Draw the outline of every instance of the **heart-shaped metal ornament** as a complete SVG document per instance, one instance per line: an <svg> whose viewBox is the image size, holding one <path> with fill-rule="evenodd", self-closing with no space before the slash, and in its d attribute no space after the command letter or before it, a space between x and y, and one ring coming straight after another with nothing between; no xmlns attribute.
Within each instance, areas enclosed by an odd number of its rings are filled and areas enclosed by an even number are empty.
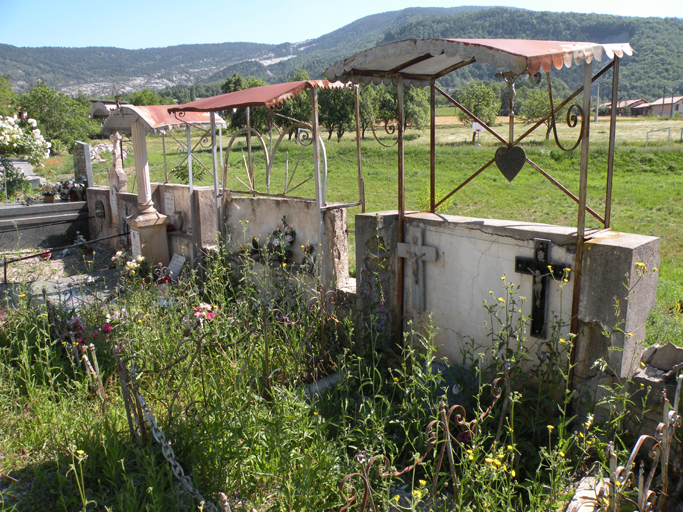
<svg viewBox="0 0 683 512"><path fill-rule="evenodd" d="M522 147L516 146L509 148L504 146L498 148L495 154L495 164L510 183L516 177L524 165L526 160L525 152Z"/></svg>

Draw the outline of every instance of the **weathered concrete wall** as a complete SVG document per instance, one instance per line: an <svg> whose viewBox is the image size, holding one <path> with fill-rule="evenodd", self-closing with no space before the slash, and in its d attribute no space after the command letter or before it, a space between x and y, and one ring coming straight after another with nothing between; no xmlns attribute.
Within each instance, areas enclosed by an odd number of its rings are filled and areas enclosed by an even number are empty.
<svg viewBox="0 0 683 512"><path fill-rule="evenodd" d="M316 266L320 265L320 252L322 248L324 274L323 282L328 286L348 281L348 242L346 228L346 209L327 210L324 214L324 245L320 247L320 213L314 201L282 198L254 197L227 197L223 204L223 228L230 245L229 249L236 252L243 246L251 247L254 237L262 247L285 216L287 224L296 231L296 237L291 249L293 261L299 264L304 263L304 253L301 247L311 245L316 249L314 255Z"/></svg>
<svg viewBox="0 0 683 512"><path fill-rule="evenodd" d="M113 219L110 201L109 187L101 186L95 186L86 189L88 210L91 218L89 222L90 234L92 239L105 237L123 233L125 228L125 218L133 214L137 213L137 194L125 193L120 192L116 194L118 211L118 219ZM114 248L119 249L126 245L128 242L126 237L112 238L107 243ZM101 201L104 207L105 217L101 218L96 217L96 205L98 201Z"/></svg>
<svg viewBox="0 0 683 512"><path fill-rule="evenodd" d="M89 236L88 211L85 202L63 202L58 200L52 204L37 202L27 206L8 204L0 207L0 248L7 251L17 249L45 247L56 247L69 244L74 240L77 230L85 236Z"/></svg>
<svg viewBox="0 0 683 512"><path fill-rule="evenodd" d="M189 185L165 183L151 183L152 196L155 207L159 212L168 216L170 222L175 212L181 212L183 220L182 233L187 234L190 227L190 204ZM201 187L194 187L194 213L197 243L202 247L215 245L218 229L216 207L213 195L213 187L205 186ZM174 211L167 211L165 197L166 193L174 195Z"/></svg>
<svg viewBox="0 0 683 512"><path fill-rule="evenodd" d="M437 355L461 363L463 349L470 339L484 352L490 345L489 314L482 301L494 304L504 295L502 276L519 287L517 297L534 298L534 277L515 272L515 257L534 257L534 238L550 240L549 262L573 269L575 250L575 228L531 223L426 214L407 214L404 225L404 240L408 241L409 229L416 227L422 230L423 245L436 248L436 262L424 262L425 311L414 308L413 295L414 266L408 259L404 260L404 323L412 319L416 326L424 326L430 315L437 330L435 342L438 347ZM658 238L605 232L590 241L585 247L580 301L577 378L589 378L596 372L590 369L595 358L606 357L614 372L620 376L630 373L644 335L644 319L654 304L657 279L655 274L646 278L637 275L637 262L645 262L650 269L658 264ZM397 215L394 211L356 215L358 305L362 311L384 300L384 314L391 325L395 324L400 299L397 295ZM547 278L546 339L551 332L553 314L562 319L561 337L568 338L573 280L571 271L568 284ZM600 341L602 327L620 327L631 335L613 333L611 339ZM530 342L526 352L533 356L541 339L532 338L527 332ZM529 316L531 312L531 299L523 302L522 315ZM620 300L621 310L615 314L615 298Z"/></svg>

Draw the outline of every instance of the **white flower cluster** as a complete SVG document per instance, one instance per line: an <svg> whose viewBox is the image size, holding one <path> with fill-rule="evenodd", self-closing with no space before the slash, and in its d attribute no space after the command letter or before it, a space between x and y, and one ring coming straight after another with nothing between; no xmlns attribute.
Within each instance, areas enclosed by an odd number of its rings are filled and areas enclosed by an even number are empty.
<svg viewBox="0 0 683 512"><path fill-rule="evenodd" d="M37 122L33 119L29 119L25 122L9 116L0 116L0 155L9 156L25 156L32 165L39 165L42 160L49 157L49 151L51 144L44 139L39 129L36 128Z"/></svg>
<svg viewBox="0 0 683 512"><path fill-rule="evenodd" d="M135 259L127 262L126 265L125 272L132 276L135 275L140 268L145 259L144 256L139 256Z"/></svg>

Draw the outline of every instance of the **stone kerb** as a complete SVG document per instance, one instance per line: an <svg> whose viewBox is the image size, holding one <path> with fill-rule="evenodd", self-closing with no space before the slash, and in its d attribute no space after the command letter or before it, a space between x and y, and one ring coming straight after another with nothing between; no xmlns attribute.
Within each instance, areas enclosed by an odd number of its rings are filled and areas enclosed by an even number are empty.
<svg viewBox="0 0 683 512"><path fill-rule="evenodd" d="M435 342L438 346L437 356L460 363L464 346L472 340L485 352L490 339L486 323L491 320L483 302L494 303L504 295L502 276L506 275L506 281L521 285L518 296L526 297L523 314L529 316L536 283L534 276L516 272L515 257L531 259L535 252L535 239L550 240L549 263L573 269L575 252L575 228L532 223L426 214L408 214L405 220L404 241L415 228L421 229L422 247L436 247L436 261L424 261L417 280L424 279L425 310L414 307L421 301L414 301L412 295L420 286L413 286L417 269L409 254L404 260L404 323L412 319L416 326L424 326L430 316L437 330ZM632 373L644 336L644 319L654 304L657 275L641 276L636 271L641 261L651 268L658 264L658 238L608 232L599 232L585 247L580 303L576 377L588 380L597 373L592 363L603 356L618 376ZM393 326L398 314L397 280L398 256L397 245L398 217L395 211L356 215L357 284L359 310L366 311L383 301L382 313ZM539 343L550 335L554 314L565 322L560 336L568 336L574 277L570 271L569 283L548 278L545 338L537 339L527 335L531 343L528 352L534 357ZM600 339L603 329L613 327L621 328L625 333L614 332L608 339ZM620 301L619 316L615 312L615 298Z"/></svg>

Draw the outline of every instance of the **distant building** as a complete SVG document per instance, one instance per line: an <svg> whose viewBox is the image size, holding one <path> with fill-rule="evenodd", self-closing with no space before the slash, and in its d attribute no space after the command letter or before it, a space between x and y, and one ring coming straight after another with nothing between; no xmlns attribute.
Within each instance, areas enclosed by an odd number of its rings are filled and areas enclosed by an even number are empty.
<svg viewBox="0 0 683 512"><path fill-rule="evenodd" d="M113 100L91 100L91 112L89 116L92 119L104 119L108 118L110 113L117 108L117 102ZM125 102L121 102L120 105L129 105Z"/></svg>
<svg viewBox="0 0 683 512"><path fill-rule="evenodd" d="M683 96L668 96L670 97L660 98L652 102L645 105L639 105L635 107L632 107L632 111L641 111L643 116L650 114L659 117L665 116L663 117L683 116Z"/></svg>
<svg viewBox="0 0 683 512"><path fill-rule="evenodd" d="M617 102L617 115L625 115L627 109L631 111L631 115L642 115L642 110L633 110L642 105L647 105L648 103L645 99L639 98L640 99L624 100ZM611 102L608 102L600 105L601 109L611 109Z"/></svg>

